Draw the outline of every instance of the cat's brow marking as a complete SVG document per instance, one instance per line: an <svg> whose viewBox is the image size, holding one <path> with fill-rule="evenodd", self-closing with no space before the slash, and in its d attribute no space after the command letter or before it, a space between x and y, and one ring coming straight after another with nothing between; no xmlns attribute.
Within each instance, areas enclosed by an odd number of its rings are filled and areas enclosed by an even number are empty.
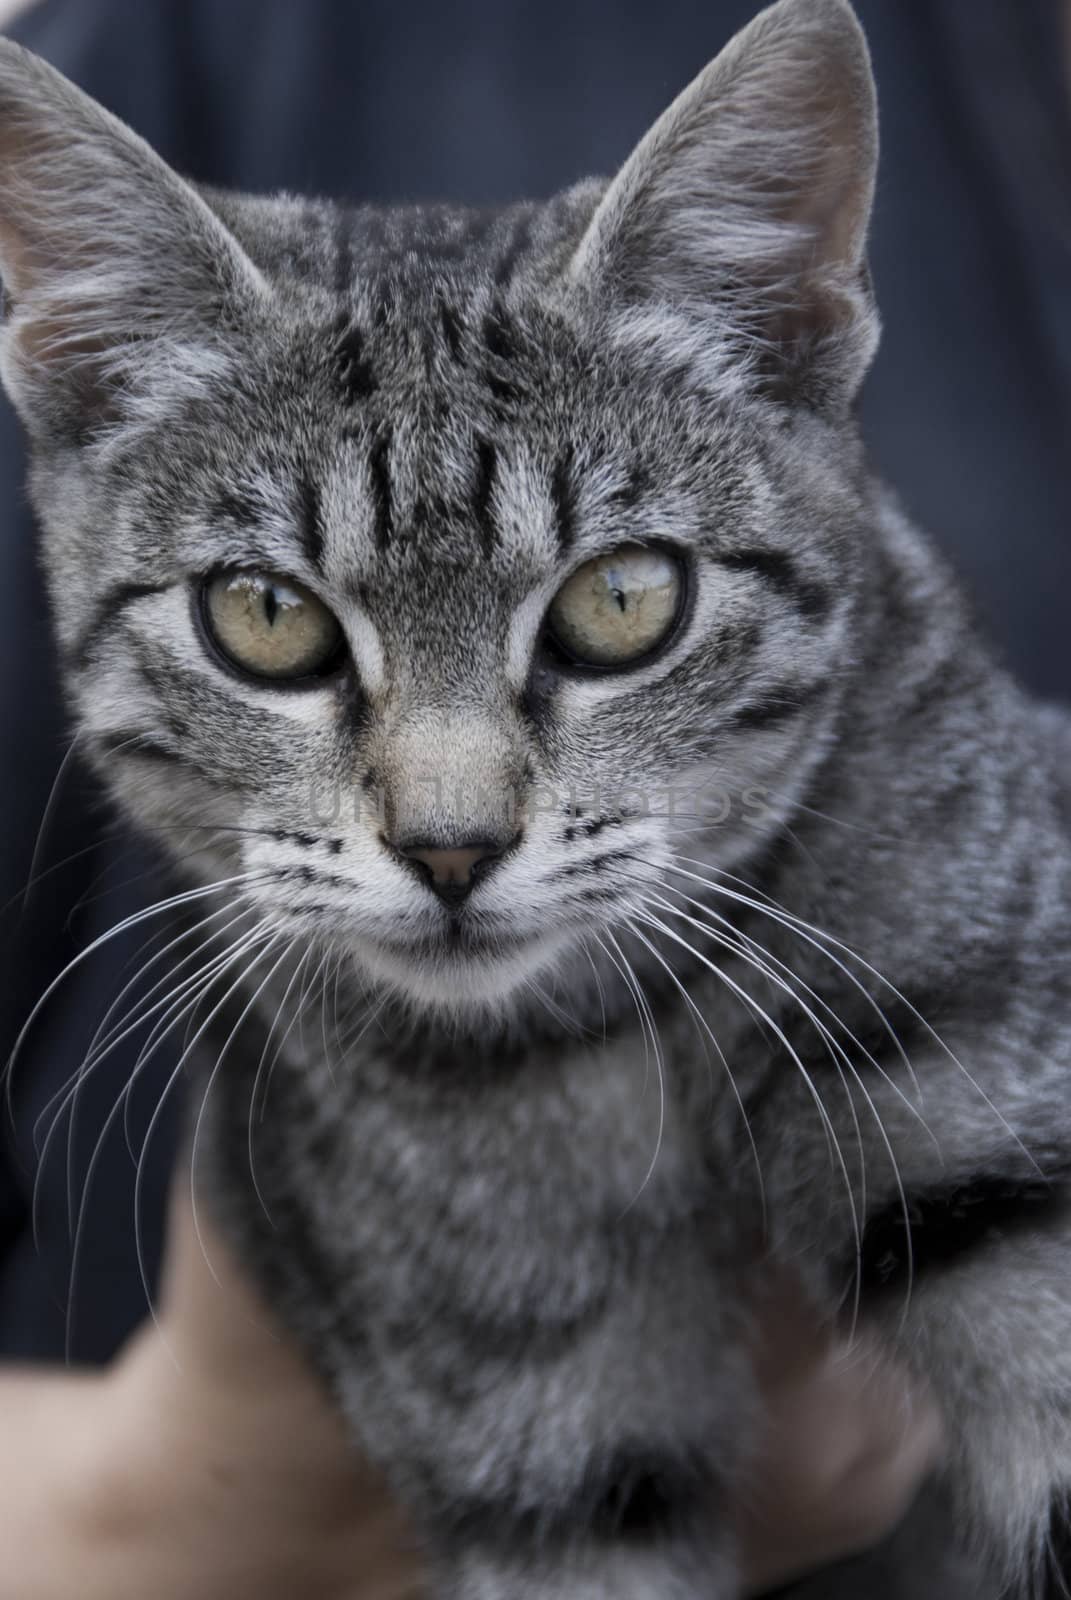
<svg viewBox="0 0 1071 1600"><path fill-rule="evenodd" d="M389 459L392 440L392 431L385 427L377 437L370 459L370 476L373 505L375 542L380 549L385 549L391 542L393 535L393 506L392 491L389 473Z"/></svg>
<svg viewBox="0 0 1071 1600"><path fill-rule="evenodd" d="M308 472L302 474L298 484L299 507L298 520L298 530L303 550L309 563L316 572L322 574L325 538L319 492Z"/></svg>
<svg viewBox="0 0 1071 1600"><path fill-rule="evenodd" d="M483 327L484 340L490 360L484 377L494 397L505 402L517 399L516 383L507 374L515 356L514 344L505 311L501 303L495 302L485 315Z"/></svg>
<svg viewBox="0 0 1071 1600"><path fill-rule="evenodd" d="M640 460L635 460L630 465L623 481L620 486L611 492L608 498L613 504L627 508L633 507L638 503L649 486L650 475L645 465Z"/></svg>
<svg viewBox="0 0 1071 1600"><path fill-rule="evenodd" d="M378 381L367 353L364 335L358 325L346 323L343 327L335 351L336 368L345 399L351 404L359 404L378 388Z"/></svg>
<svg viewBox="0 0 1071 1600"><path fill-rule="evenodd" d="M261 521L262 513L260 506L250 495L232 487L226 487L218 494L213 511L215 517L240 527L254 527Z"/></svg>
<svg viewBox="0 0 1071 1600"><path fill-rule="evenodd" d="M464 362L463 333L463 326L457 310L444 299L439 302L440 320L444 339L450 355L455 362Z"/></svg>
<svg viewBox="0 0 1071 1600"><path fill-rule="evenodd" d="M476 524L484 554L490 556L497 542L498 537L493 504L494 491L497 468L497 452L493 442L481 438L477 443L477 463L473 502Z"/></svg>
<svg viewBox="0 0 1071 1600"><path fill-rule="evenodd" d="M571 549L575 541L577 529L575 499L574 466L574 454L572 446L566 446L554 464L551 481L551 495L554 513L554 528L560 549L565 554Z"/></svg>

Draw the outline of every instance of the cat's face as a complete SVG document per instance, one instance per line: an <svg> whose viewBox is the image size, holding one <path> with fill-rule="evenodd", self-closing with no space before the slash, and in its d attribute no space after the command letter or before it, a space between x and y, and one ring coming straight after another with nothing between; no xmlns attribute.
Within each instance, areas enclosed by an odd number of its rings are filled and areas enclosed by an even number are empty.
<svg viewBox="0 0 1071 1600"><path fill-rule="evenodd" d="M861 517L858 456L846 414L874 340L861 255L873 170L873 111L864 46L841 0L785 0L736 42L670 110L613 183L489 219L446 210L378 214L196 195L53 74L7 47L1 69L20 106L5 143L26 170L5 195L4 276L13 296L4 375L35 440L34 483L61 643L84 740L128 812L163 836L201 879L226 878L282 936L322 938L415 1004L450 1009L499 1004L550 965L613 949L613 928L651 903L668 861L698 855L726 868L763 843L827 747L851 625ZM123 246L101 232L105 215L139 217L138 241Z"/></svg>

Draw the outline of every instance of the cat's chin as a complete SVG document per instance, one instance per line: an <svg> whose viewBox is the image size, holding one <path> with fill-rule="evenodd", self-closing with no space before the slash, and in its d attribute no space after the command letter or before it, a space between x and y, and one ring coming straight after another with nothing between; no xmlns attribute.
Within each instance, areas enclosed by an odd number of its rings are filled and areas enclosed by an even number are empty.
<svg viewBox="0 0 1071 1600"><path fill-rule="evenodd" d="M372 977L416 1009L451 1017L494 1011L500 1013L503 1005L558 959L573 940L569 933L560 930L531 937L489 941L482 945L426 947L392 942L362 940L353 953L358 964Z"/></svg>

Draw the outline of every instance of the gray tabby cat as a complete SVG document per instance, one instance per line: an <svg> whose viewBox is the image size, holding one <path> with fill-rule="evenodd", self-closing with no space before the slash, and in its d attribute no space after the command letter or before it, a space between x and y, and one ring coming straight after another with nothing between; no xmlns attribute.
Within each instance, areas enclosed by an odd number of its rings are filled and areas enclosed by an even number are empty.
<svg viewBox="0 0 1071 1600"><path fill-rule="evenodd" d="M763 1261L790 1263L845 1327L862 1311L936 1390L947 1418L956 1527L1016 1594L1039 1577L1052 1512L1071 1485L1071 1233L1068 1226L1071 890L1068 724L1029 703L990 658L943 566L868 472L852 411L879 329L864 261L878 139L865 40L845 0L783 0L755 20L674 103L614 179L492 215L434 206L386 211L198 192L56 73L9 43L0 48L0 266L8 294L2 376L33 441L32 479L60 646L81 739L129 818L171 844L191 912L167 1023L203 1075L192 1161L222 1224L329 1384L363 1449L384 1467L425 1537L439 1595L474 1600L681 1600L737 1594L733 1543L720 1508L747 1473L756 1411L745 1353L749 1283Z"/></svg>

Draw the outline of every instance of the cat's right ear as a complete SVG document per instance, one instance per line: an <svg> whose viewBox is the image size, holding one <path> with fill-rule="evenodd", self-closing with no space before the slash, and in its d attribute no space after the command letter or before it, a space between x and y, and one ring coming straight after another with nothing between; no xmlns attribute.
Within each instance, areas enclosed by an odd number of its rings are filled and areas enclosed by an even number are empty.
<svg viewBox="0 0 1071 1600"><path fill-rule="evenodd" d="M220 366L215 331L221 320L263 301L270 292L257 269L203 199L133 132L48 65L9 40L0 40L0 268L6 310L0 338L0 378L33 436L85 438L117 421L165 370L169 384L193 388Z"/></svg>

